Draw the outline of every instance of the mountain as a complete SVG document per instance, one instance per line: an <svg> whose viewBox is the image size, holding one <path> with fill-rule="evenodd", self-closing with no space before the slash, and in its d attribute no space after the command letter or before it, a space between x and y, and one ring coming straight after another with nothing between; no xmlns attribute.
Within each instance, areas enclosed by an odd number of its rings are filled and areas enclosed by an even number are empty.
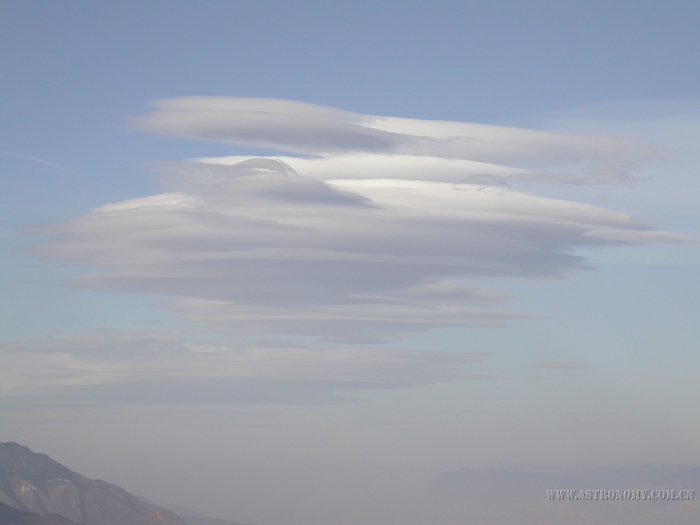
<svg viewBox="0 0 700 525"><path fill-rule="evenodd" d="M624 488L673 489L680 490L685 489L700 490L700 468L696 467L667 465L667 466L647 465L632 467L564 468L530 467L525 466L478 471L465 468L446 472L434 479L430 485L431 491L445 495L454 495L461 499L482 499L489 494L508 494L509 499L530 499L535 496L544 497L547 489L558 488L570 489L575 488L619 489Z"/></svg>
<svg viewBox="0 0 700 525"><path fill-rule="evenodd" d="M76 522L88 525L188 525L172 512L145 501L116 486L101 480L88 479L72 471L43 454L36 454L26 447L13 442L0 443L0 502L27 515L16 515L10 519L46 519L55 521L17 521L17 523L37 523L62 525ZM54 514L73 521L56 521L59 517L37 517L28 513L43 514Z"/></svg>
<svg viewBox="0 0 700 525"><path fill-rule="evenodd" d="M72 520L55 514L40 514L22 511L14 508L3 503L0 503L0 525L85 525L79 524Z"/></svg>
<svg viewBox="0 0 700 525"><path fill-rule="evenodd" d="M687 466L663 466L648 465L633 467L567 468L528 467L524 466L480 471L465 468L444 473L412 495L417 507L435 522L514 523L553 523L612 525L697 525L700 509L700 468ZM587 490L675 490L675 495L679 497L681 491L695 491L692 498L672 500L574 500L549 498L546 491L557 490Z"/></svg>

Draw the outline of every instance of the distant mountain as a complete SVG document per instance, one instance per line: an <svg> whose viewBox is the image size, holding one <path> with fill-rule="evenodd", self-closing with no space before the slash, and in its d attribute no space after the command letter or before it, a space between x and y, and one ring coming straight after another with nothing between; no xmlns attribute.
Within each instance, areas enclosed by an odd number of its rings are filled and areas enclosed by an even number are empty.
<svg viewBox="0 0 700 525"><path fill-rule="evenodd" d="M147 502L106 481L88 479L72 471L43 454L36 454L26 447L13 442L0 443L0 503L19 511L44 515L54 514L74 521L55 521L60 518L48 516L17 515L7 519L42 519L50 521L17 521L17 523L62 525L76 523L88 525L188 525L173 512Z"/></svg>
<svg viewBox="0 0 700 525"><path fill-rule="evenodd" d="M700 490L700 468L684 466L663 466L648 465L633 467L565 468L524 467L504 468L481 471L464 468L444 473L435 479L430 485L431 490L447 495L454 494L461 499L473 497L480 500L486 494L508 494L509 498L530 498L535 495L543 498L547 489L558 488L584 488L609 489L632 488L665 489L687 489Z"/></svg>
<svg viewBox="0 0 700 525"><path fill-rule="evenodd" d="M661 466L647 465L634 467L570 468L525 467L505 468L480 471L465 468L444 473L412 494L418 512L422 511L435 523L465 522L484 523L552 523L612 525L698 525L700 515L700 468L685 466ZM627 489L656 490L695 490L694 500L598 501L548 499L547 490L623 490Z"/></svg>
<svg viewBox="0 0 700 525"><path fill-rule="evenodd" d="M653 484L660 488L675 488L681 486L685 488L694 489L698 492L698 497L700 500L700 467L697 467L689 469L685 469L681 471L671 472L656 476L652 480Z"/></svg>
<svg viewBox="0 0 700 525"><path fill-rule="evenodd" d="M429 492L455 498L464 502L484 502L496 496L507 494L509 501L536 501L543 498L547 489L563 487L588 487L579 476L571 475L556 475L541 473L510 471L499 469L480 471L464 468L458 470L446 472L434 480L428 487Z"/></svg>

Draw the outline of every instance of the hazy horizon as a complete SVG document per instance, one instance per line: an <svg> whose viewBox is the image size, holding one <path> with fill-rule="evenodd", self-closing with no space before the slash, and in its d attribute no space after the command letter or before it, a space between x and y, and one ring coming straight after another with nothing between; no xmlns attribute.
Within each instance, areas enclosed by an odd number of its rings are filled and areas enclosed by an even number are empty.
<svg viewBox="0 0 700 525"><path fill-rule="evenodd" d="M2 305L0 341L0 441L17 441L89 477L105 479L147 498L258 525L330 520L351 524L357 505L428 486L439 475L460 469L636 467L646 465L700 466L700 353L700 206L700 83L697 3L579 2L378 2L370 4L310 2L152 2L3 2L0 7L2 74L1 178ZM389 503L362 518L390 521ZM215 480L217 490L200 488L205 479ZM223 502L231 486L242 495Z"/></svg>

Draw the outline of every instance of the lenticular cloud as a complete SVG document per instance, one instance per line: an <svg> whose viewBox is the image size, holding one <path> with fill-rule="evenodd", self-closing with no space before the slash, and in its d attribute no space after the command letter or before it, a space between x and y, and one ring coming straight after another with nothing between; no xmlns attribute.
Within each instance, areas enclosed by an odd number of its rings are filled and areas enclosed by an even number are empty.
<svg viewBox="0 0 700 525"><path fill-rule="evenodd" d="M648 145L619 138L562 135L538 131L454 122L439 122L369 116L299 102L261 99L196 97L159 101L152 112L133 120L138 128L151 133L274 149L287 154L278 156L209 158L164 164L167 193L103 206L85 216L41 228L51 239L35 248L47 258L78 263L95 271L75 281L73 285L95 289L162 293L171 298L165 303L183 319L238 333L298 333L343 339L428 327L495 323L512 315L497 308L503 297L468 283L476 277L552 277L586 266L573 252L580 247L684 241L682 237L655 230L650 223L623 212L534 195L510 187L519 182L570 184L614 183L629 179L632 166L655 159L662 152Z"/></svg>
<svg viewBox="0 0 700 525"><path fill-rule="evenodd" d="M310 156L323 162L300 163L302 173L321 178L402 178L449 182L465 182L475 177L483 181L491 177L500 181L536 181L580 184L626 181L637 164L657 158L662 152L658 147L621 138L565 135L549 132L461 122L433 121L364 115L302 102L269 99L210 97L185 97L156 101L152 112L132 120L136 128L151 133L188 139L207 140L257 147Z"/></svg>

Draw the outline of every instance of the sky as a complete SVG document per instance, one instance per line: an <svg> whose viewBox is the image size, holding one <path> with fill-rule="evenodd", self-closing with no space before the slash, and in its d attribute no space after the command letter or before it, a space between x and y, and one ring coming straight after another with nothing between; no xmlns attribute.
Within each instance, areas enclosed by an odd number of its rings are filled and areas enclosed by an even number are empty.
<svg viewBox="0 0 700 525"><path fill-rule="evenodd" d="M699 4L695 2L510 2L53 2L4 0L0 5L2 73L1 180L0 441L18 441L90 477L107 479L149 497L167 499L165 473L217 464L371 464L426 473L514 464L591 467L654 464L700 465L699 383L700 300L700 73ZM189 505L202 508L207 497L194 491ZM276 520L251 513L260 524Z"/></svg>

